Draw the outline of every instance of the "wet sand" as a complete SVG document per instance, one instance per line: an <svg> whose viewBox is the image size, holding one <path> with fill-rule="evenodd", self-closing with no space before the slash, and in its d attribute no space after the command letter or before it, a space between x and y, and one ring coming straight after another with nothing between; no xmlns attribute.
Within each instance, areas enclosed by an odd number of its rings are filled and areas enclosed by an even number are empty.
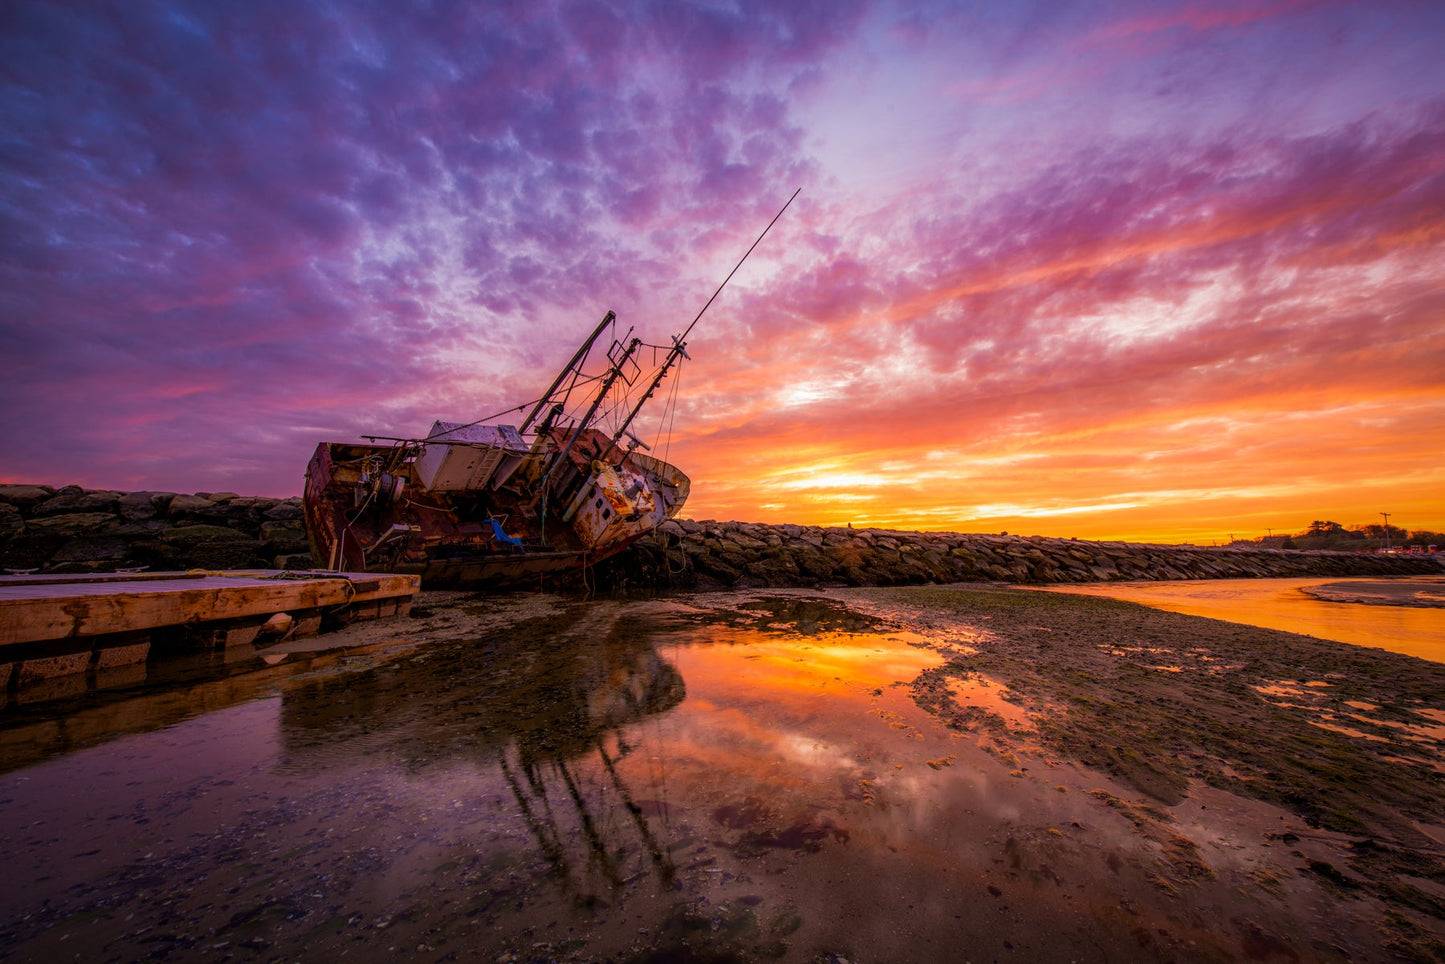
<svg viewBox="0 0 1445 964"><path fill-rule="evenodd" d="M7 960L280 959L854 961L1440 960L1445 951L1445 664L1101 599L982 586L735 592L628 601L425 594L411 621L268 650L224 677L113 694L56 714L11 706L0 737L0 827L11 861L0 894L0 956Z"/></svg>

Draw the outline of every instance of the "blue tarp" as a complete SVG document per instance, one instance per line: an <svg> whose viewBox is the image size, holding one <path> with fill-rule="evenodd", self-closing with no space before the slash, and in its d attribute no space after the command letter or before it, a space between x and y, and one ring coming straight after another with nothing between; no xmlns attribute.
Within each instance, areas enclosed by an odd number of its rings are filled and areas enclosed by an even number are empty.
<svg viewBox="0 0 1445 964"><path fill-rule="evenodd" d="M497 519L493 518L490 520L494 536L494 541L500 541L517 548L522 548L522 544L521 540L507 535Z"/></svg>

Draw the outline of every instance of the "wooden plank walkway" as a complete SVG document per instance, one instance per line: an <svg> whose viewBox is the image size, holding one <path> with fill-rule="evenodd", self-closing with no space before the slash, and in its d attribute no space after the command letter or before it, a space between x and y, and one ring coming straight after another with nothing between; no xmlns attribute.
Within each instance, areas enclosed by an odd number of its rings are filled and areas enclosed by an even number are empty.
<svg viewBox="0 0 1445 964"><path fill-rule="evenodd" d="M308 636L346 622L407 614L421 579L417 575L251 570L231 572L114 573L54 576L0 576L0 707L16 693L22 702L74 695L90 686L134 682L132 668L144 679L146 663L160 654L210 652L220 659L242 658L258 640Z"/></svg>
<svg viewBox="0 0 1445 964"><path fill-rule="evenodd" d="M162 627L390 601L409 602L419 588L419 576L411 575L253 570L233 572L120 573L67 576L0 576L0 647L15 644L147 630Z"/></svg>

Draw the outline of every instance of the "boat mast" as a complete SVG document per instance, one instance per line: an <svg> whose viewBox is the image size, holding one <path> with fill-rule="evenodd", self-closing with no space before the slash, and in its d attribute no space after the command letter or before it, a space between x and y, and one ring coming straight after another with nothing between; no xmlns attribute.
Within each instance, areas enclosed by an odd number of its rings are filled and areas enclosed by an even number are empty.
<svg viewBox="0 0 1445 964"><path fill-rule="evenodd" d="M615 361L605 377L588 411L573 428L565 444L553 458L544 476L544 484L554 468L564 460L583 431L590 423L597 410L605 399L616 380L621 376L624 367L643 342L634 336L628 343L620 358Z"/></svg>
<svg viewBox="0 0 1445 964"><path fill-rule="evenodd" d="M526 432L547 404L552 401L552 397L569 374L573 372L589 353L596 340L607 326L615 321L615 311L608 310L602 320L591 334L584 342L537 403L520 428L520 432Z"/></svg>

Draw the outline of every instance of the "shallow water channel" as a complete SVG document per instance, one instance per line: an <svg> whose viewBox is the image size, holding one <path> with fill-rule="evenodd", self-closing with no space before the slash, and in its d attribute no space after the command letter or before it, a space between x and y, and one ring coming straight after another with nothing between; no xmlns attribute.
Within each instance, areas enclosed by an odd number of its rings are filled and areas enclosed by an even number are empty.
<svg viewBox="0 0 1445 964"><path fill-rule="evenodd" d="M1160 609L1314 636L1319 638L1388 650L1445 663L1445 608L1440 608L1440 599L1445 596L1445 576L1388 579L1265 578L1081 584L1029 588L1127 600ZM1408 597L1428 599L1432 606L1420 606Z"/></svg>

